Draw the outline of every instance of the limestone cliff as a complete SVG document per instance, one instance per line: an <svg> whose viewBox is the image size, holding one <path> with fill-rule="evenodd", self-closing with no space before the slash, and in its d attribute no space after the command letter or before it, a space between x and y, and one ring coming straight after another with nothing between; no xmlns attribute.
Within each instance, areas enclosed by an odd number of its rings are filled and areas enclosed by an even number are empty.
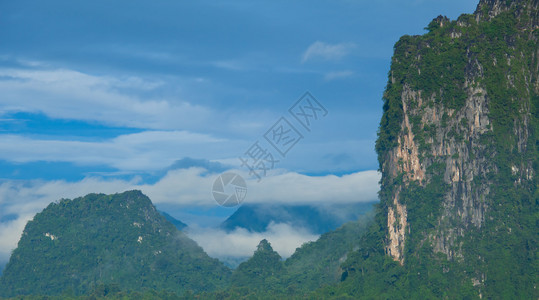
<svg viewBox="0 0 539 300"><path fill-rule="evenodd" d="M442 254L445 260L476 265L475 270L468 270L470 279L480 291L484 288L493 268L487 258L493 253L486 250L487 242L498 243L489 246L495 249L512 246L511 253L521 247L536 268L537 234L538 171L539 45L539 1L481 0L474 15L463 15L454 22L440 15L427 26L428 33L422 36L405 36L396 44L387 88L384 97L384 113L380 126L377 148L382 176L380 193L382 221L385 228L384 252L405 267L409 258L415 262L426 259L419 253L431 253L432 258Z"/></svg>

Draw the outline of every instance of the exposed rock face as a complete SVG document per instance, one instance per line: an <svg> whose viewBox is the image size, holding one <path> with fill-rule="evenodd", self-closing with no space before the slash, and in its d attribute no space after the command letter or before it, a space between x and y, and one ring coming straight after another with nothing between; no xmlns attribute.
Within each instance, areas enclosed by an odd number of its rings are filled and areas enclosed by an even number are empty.
<svg viewBox="0 0 539 300"><path fill-rule="evenodd" d="M405 231L407 227L407 213L406 206L400 203L398 199L399 193L397 192L395 196L393 204L395 208L391 207L388 208L388 223L389 243L386 249L387 253L393 257L396 260L403 264L404 260L404 255Z"/></svg>
<svg viewBox="0 0 539 300"><path fill-rule="evenodd" d="M405 85L401 97L404 116L400 132L397 139L398 146L389 153L389 158L382 168L383 173L395 177L402 173L404 184L415 180L423 186L432 177L425 172L433 163L441 161L445 164L444 182L451 186L445 197L443 205L443 213L439 220L439 226L443 223L459 224L458 228L453 228L448 232L441 231L432 236L436 251L442 252L449 256L457 254L450 249L456 236L469 226L481 227L487 206L484 200L489 192L488 184L482 184L478 187L472 187L472 181L477 177L482 178L493 168L480 141L481 135L489 130L488 106L485 89L474 85L474 74L480 74L480 66L474 61L470 61L467 66L469 70L464 86L467 96L464 107L457 111L438 103L429 106L435 99L423 99L420 91L414 91ZM407 218L406 204L401 204L399 198L400 188L394 191L393 205L388 208L388 219L389 239L387 251L394 259L403 262L402 254L404 247ZM435 134L426 139L427 148L420 152L409 120L414 117L422 120L419 130L424 131L426 127L436 128ZM410 109L411 102L415 102L414 108Z"/></svg>
<svg viewBox="0 0 539 300"><path fill-rule="evenodd" d="M386 118L399 118L400 124L391 133L382 119L380 140L386 133L394 142L391 147L378 146L382 176L382 190L390 191L381 196L387 210L387 228L386 253L401 264L405 264L408 234L414 230L409 220L411 198L404 193L413 186L426 189L439 175L442 179L443 193L439 204L440 210L432 229L422 232L424 242L431 244L434 252L442 253L450 260L463 258L462 238L470 229L481 230L492 204L493 175L505 173L507 166L495 164L497 156L508 156L511 162L510 171L515 185L532 186L536 176L533 163L538 158L530 157L535 150L530 148L535 142L529 140L532 131L530 121L533 117L533 97L539 93L539 84L537 78L539 49L527 52L518 46L520 38L531 45L537 45L537 36L531 33L538 28L537 10L539 1L519 1L481 0L474 16L453 22L444 17L437 17L429 26L431 30L445 31L440 35L433 34L424 38L408 37L397 44L386 94L397 91L399 95L393 98L386 96ZM494 55L490 58L476 49L475 42L466 35L468 27L483 22L489 22L504 13L519 20L517 30L503 38L507 50L502 57ZM508 146L509 152L501 154L499 148L493 146L493 135L499 135L505 126L510 126L510 138L515 144ZM434 89L426 90L424 73L434 63L438 63L437 78L432 78ZM499 106L504 105L514 110L508 112L518 116L508 125L501 121ZM448 53L457 53L447 61L425 58L433 49L440 49L439 55L453 55ZM507 93L503 100L494 91L497 85L507 90L519 90L520 95ZM494 70L499 67L509 70L493 84ZM403 64L405 72L398 72ZM498 109L493 115L491 107ZM519 67L518 73L511 69ZM494 114L496 122L491 121Z"/></svg>
<svg viewBox="0 0 539 300"><path fill-rule="evenodd" d="M476 16L477 20L483 19L486 20L490 20L498 15L503 12L515 8L517 17L521 17L526 14L532 12L529 25L532 28L538 28L539 24L539 15L537 14L537 10L539 6L539 1L535 0L530 1L528 0L513 0L509 1L503 0L481 0L476 11Z"/></svg>

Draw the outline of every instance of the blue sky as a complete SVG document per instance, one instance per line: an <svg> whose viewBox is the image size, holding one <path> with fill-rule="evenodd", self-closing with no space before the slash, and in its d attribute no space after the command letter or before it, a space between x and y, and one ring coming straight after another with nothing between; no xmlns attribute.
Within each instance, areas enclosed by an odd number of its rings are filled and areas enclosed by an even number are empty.
<svg viewBox="0 0 539 300"><path fill-rule="evenodd" d="M210 196L211 176L228 168L240 169L238 158L274 124L304 92L310 91L328 111L287 155L260 185L250 184L250 201L333 201L366 201L376 199L377 163L374 146L393 45L404 34L421 34L432 19L441 14L455 19L460 13L472 13L478 3L468 0L358 1L27 1L0 1L0 185L0 217L9 216L0 235L0 252L10 248L18 237L7 238L6 231L20 233L25 222L49 202L60 198L81 196L88 192L111 192L140 187L159 206L168 208L184 221L222 216L231 212L216 210ZM323 184L327 189L316 194L295 192L294 188L317 190L311 184ZM288 196L274 192L287 187ZM182 214L182 210L196 213Z"/></svg>

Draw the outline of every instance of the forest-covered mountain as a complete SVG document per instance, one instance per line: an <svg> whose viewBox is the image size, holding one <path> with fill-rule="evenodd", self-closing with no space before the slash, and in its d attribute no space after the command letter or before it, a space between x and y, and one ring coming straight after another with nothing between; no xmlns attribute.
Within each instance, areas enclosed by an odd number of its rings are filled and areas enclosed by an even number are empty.
<svg viewBox="0 0 539 300"><path fill-rule="evenodd" d="M368 214L356 222L349 222L335 230L324 234L316 241L307 243L298 248L294 254L284 261L280 261L280 257L271 247L267 241L262 240L253 256L247 261L239 265L233 273L231 283L232 287L244 287L262 293L270 291L278 295L286 295L305 294L323 286L338 283L341 279L342 273L341 264L346 258L348 253L358 248L360 239L372 221L372 214Z"/></svg>
<svg viewBox="0 0 539 300"><path fill-rule="evenodd" d="M156 210L149 198L137 190L113 195L93 194L72 200L64 199L51 204L27 224L17 248L13 253L3 275L0 279L0 297L23 295L48 295L60 299L76 297L105 297L120 298L124 297L153 299L157 298L176 299L179 295L189 298L195 294L202 294L204 298L239 297L261 293L270 289L277 295L305 293L325 285L339 282L342 272L340 265L349 251L357 248L361 236L371 222L372 212L355 222L349 222L336 230L323 234L317 241L304 244L295 254L284 262L265 239L251 258L232 271L218 261L207 256L199 246Z"/></svg>
<svg viewBox="0 0 539 300"><path fill-rule="evenodd" d="M50 205L28 222L17 247L14 251L0 279L0 297L30 294L83 294L91 291L101 284L116 284L127 290L153 289L174 291L180 294L187 290L198 291L207 291L225 287L228 283L230 270L217 260L209 257L197 244L186 236L156 210L149 198L137 190L114 195L92 194L72 200L64 199Z"/></svg>

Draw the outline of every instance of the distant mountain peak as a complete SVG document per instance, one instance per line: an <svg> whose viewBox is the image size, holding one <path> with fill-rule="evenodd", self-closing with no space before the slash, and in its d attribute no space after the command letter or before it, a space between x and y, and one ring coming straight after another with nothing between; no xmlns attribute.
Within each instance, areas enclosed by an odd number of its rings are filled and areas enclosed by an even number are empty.
<svg viewBox="0 0 539 300"><path fill-rule="evenodd" d="M269 242L265 239L261 240L257 247L257 249L255 253L257 252L270 251L274 251Z"/></svg>
<svg viewBox="0 0 539 300"><path fill-rule="evenodd" d="M235 286L265 286L269 279L283 270L283 263L281 260L281 256L275 251L274 251L269 242L265 239L260 241L260 242L253 256L245 262L241 263L233 273L231 283Z"/></svg>
<svg viewBox="0 0 539 300"><path fill-rule="evenodd" d="M374 202L366 202L364 203L354 203L325 205L321 206L309 205L264 204L244 204L226 220L221 224L221 228L231 232L237 228L244 228L252 232L265 232L271 224L287 224L297 229L304 229L315 234L321 234L336 229L346 222L356 220L366 213L372 210Z"/></svg>

